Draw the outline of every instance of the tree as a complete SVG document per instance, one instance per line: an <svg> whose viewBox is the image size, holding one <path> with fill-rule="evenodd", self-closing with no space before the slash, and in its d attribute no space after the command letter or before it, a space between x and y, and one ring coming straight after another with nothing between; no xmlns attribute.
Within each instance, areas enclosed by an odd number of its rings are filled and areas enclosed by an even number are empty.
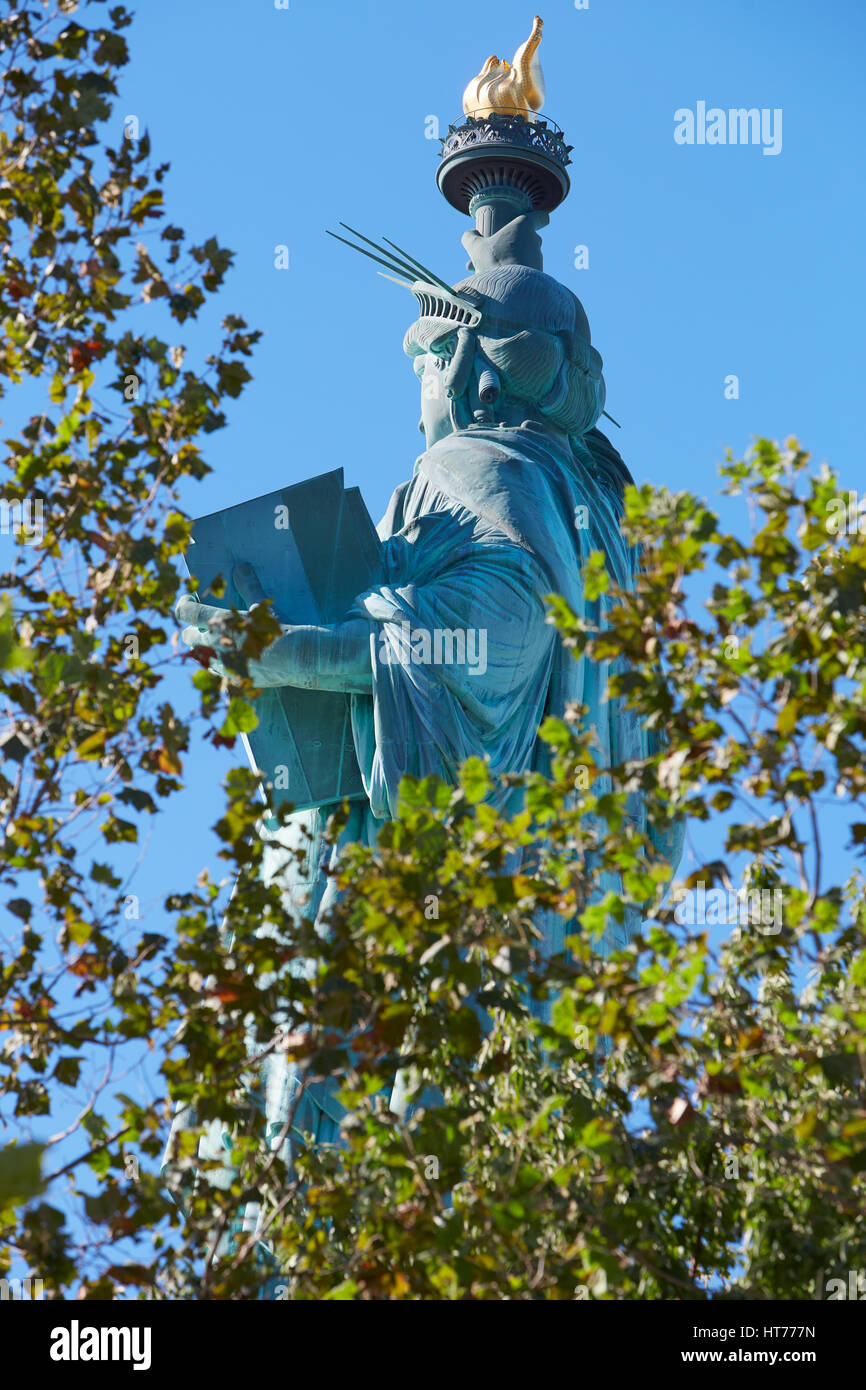
<svg viewBox="0 0 866 1390"><path fill-rule="evenodd" d="M646 762L615 769L612 787L595 766L576 709L543 730L555 753L553 779L527 778L526 812L504 823L488 803L489 777L483 763L467 763L459 788L406 783L404 806L375 851L357 846L343 860L346 899L328 943L290 938L320 960L316 984L283 989L298 1025L293 1052L312 1075L340 1074L350 1112L346 1151L302 1150L295 1179L271 1161L265 1172L253 1138L241 1143L241 1177L225 1203L255 1190L269 1202L269 1236L286 1295L297 1298L801 1298L843 1297L864 1258L864 915L862 875L825 882L827 801L844 799L852 856L862 856L863 679L866 548L862 534L833 526L840 485L827 469L812 473L805 453L759 441L751 458L723 469L729 494L745 493L762 522L746 539L722 531L717 516L695 497L641 489L628 493L625 526L646 557L637 593L618 593L609 631L591 633L555 599L551 613L574 650L620 663L614 687L647 721L669 728L669 748ZM713 826L718 850L663 902L667 870L628 822L628 795L641 786L657 830L676 817ZM402 1125L384 1109L380 1095L399 1064L443 1098ZM532 913L542 903L575 917L570 959L543 963L533 938ZM629 949L604 961L593 948L592 936L627 903L643 907L647 925ZM531 841L540 847L537 871L518 878L502 872L511 848ZM688 589L705 568L719 573L699 622ZM623 893L592 902L594 876L606 866L622 874ZM528 995L555 997L549 1025L528 1016ZM233 1293L232 1258L225 1259L213 1289ZM587 567L587 585L607 585L602 563ZM227 1011L238 1022L251 1004L246 996ZM250 1247L234 1250L238 1279Z"/></svg>
<svg viewBox="0 0 866 1390"><path fill-rule="evenodd" d="M1 579L5 597L0 636L5 716L2 738L0 879L16 893L6 904L20 927L4 953L2 1018L6 1030L4 1090L20 1123L51 1114L59 1087L77 1087L85 1054L146 1038L155 1021L143 982L166 942L146 932L130 955L117 943L125 905L111 847L136 841L139 823L178 789L190 726L156 693L172 651L166 646L179 579L175 560L188 542L188 524L174 502L179 482L208 472L198 440L225 424L223 406L250 379L245 363L258 336L236 315L224 318L222 339L197 371L187 365L175 330L197 316L221 285L233 257L213 238L188 246L183 230L164 221L161 186L168 166L152 164L148 134L114 119L115 144L98 133L111 116L117 74L127 62L128 11L118 5L89 29L77 20L74 0L61 0L53 14L38 4L10 7L0 26L5 63L0 151L0 242L4 258L0 376L40 406L6 447L2 521L19 539L16 562ZM59 1213L44 1205L25 1213L19 1248L59 1288L72 1273ZM120 1141L97 1106L84 1107L78 1123L89 1136L91 1165L104 1176ZM80 849L81 827L96 828L104 849L102 860ZM141 1137L153 1136L157 1122L152 1116ZM121 1115L119 1131L134 1133Z"/></svg>
<svg viewBox="0 0 866 1390"><path fill-rule="evenodd" d="M126 56L124 7L88 30L62 2L52 20L32 3L3 18L5 133L1 137L2 375L43 394L42 407L7 444L4 500L24 526L0 621L0 676L4 698L0 875L16 927L1 956L6 1147L0 1150L0 1228L6 1265L42 1277L48 1298L73 1295L235 1299L270 1290L291 1299L667 1299L820 1297L864 1259L866 953L862 873L866 543L836 478L797 448L759 440L749 458L723 468L730 508L744 495L760 523L734 536L700 498L645 488L628 491L624 527L645 558L637 592L615 593L609 629L591 632L553 595L550 617L575 653L616 662L612 693L669 738L665 750L641 763L598 769L577 708L544 726L554 757L551 778L524 777L525 810L508 821L496 812L486 765L470 760L457 787L406 781L402 809L374 849L354 845L341 858L342 897L326 939L286 917L276 889L261 884L258 786L246 770L231 771L216 826L234 896L206 875L166 897L177 928L125 948L118 853L178 790L194 723L159 690L171 662L170 619L189 522L176 508L177 483L208 470L197 440L224 424L223 404L242 389L256 334L231 315L220 346L196 372L170 338L219 289L232 258L213 238L184 252L185 234L160 222L163 165L152 171L146 133L108 145L100 134ZM292 1168L266 1142L255 1096L261 1049L283 1048L308 1077L336 1077L350 1114L343 1148L298 1147ZM198 1156L194 1130L178 1140L175 1203L157 1172L168 1109L95 1084L52 1144L59 1108L110 1054L133 1060L151 1052L166 1092L231 1134L235 1178ZM242 661L236 676L193 675L207 737L230 742L255 719ZM657 832L679 818L712 848L678 885L629 818L629 796L640 790ZM568 958L542 960L532 916L544 904L573 921ZM640 907L646 925L629 949L602 959L597 933L628 906ZM415 1094L436 1087L441 1100L400 1121L381 1100L399 1066ZM236 623L244 656L255 655L276 631L266 605ZM236 1230L239 1208L254 1198L264 1211L261 1241ZM853 872L842 882L828 844L846 828ZM510 848L536 845L532 871L507 873ZM599 899L594 884L604 867L620 875L623 891ZM599 554L584 576L590 591L611 586ZM77 832L96 825L104 847L95 858ZM529 1000L550 998L549 1022L531 1016ZM315 961L315 972L291 973L296 959Z"/></svg>

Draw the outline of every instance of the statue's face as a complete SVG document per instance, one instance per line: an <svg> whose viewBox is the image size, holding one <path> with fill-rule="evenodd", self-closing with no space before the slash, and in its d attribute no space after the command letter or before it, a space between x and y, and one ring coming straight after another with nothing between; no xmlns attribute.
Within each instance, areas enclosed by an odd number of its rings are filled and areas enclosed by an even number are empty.
<svg viewBox="0 0 866 1390"><path fill-rule="evenodd" d="M451 354L444 352L438 354L431 351L413 358L414 369L421 382L421 420L427 448L452 432L451 401L446 392L444 385Z"/></svg>

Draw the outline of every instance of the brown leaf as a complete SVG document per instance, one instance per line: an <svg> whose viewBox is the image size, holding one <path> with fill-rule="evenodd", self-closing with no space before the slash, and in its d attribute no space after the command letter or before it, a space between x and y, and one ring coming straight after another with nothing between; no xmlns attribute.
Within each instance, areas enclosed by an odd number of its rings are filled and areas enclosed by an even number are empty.
<svg viewBox="0 0 866 1390"><path fill-rule="evenodd" d="M174 774L179 775L182 771L182 764L177 754L166 748L163 744L157 752L157 765L160 771L167 774Z"/></svg>

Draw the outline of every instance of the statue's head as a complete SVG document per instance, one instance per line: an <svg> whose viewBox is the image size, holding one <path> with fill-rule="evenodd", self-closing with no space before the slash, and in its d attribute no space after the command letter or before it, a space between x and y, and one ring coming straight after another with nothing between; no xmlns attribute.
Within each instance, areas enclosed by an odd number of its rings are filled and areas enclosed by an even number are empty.
<svg viewBox="0 0 866 1390"><path fill-rule="evenodd" d="M404 350L412 357L422 384L422 424L428 447L452 431L476 424L518 424L527 418L544 423L567 436L581 436L594 427L604 407L605 395L601 355L591 346L589 324L579 299L564 286L541 270L518 264L500 264L484 269L455 286L451 297L436 287L429 297L421 296L421 315L405 335Z"/></svg>

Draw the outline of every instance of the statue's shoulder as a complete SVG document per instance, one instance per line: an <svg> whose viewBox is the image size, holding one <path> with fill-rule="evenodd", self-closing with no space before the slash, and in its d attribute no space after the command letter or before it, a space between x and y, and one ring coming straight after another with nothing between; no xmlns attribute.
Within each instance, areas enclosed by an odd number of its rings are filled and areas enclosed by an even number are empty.
<svg viewBox="0 0 866 1390"><path fill-rule="evenodd" d="M534 442L518 430L499 428L495 426L473 425L443 437L420 457L416 466L419 472L429 471L450 462L504 463L521 452L527 443L531 446Z"/></svg>
<svg viewBox="0 0 866 1390"><path fill-rule="evenodd" d="M392 494L385 513L377 529L380 539L384 539L400 531L404 524L407 497L414 485L415 477L399 484ZM415 476L417 476L417 462Z"/></svg>

